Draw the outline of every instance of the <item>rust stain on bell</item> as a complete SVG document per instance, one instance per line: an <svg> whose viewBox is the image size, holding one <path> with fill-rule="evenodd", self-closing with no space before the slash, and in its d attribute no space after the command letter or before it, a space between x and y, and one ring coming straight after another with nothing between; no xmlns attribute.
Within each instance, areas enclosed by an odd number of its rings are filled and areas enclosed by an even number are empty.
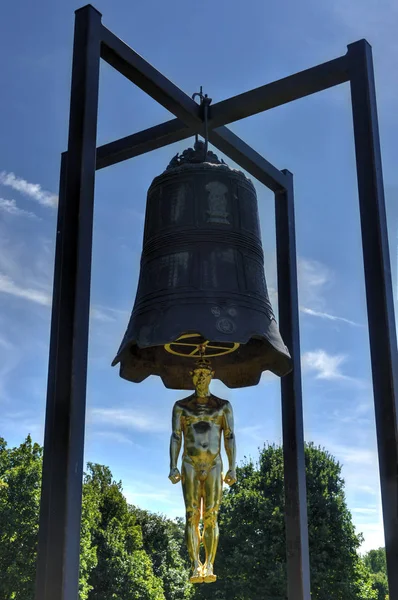
<svg viewBox="0 0 398 600"><path fill-rule="evenodd" d="M113 364L120 363L120 377L139 383L151 374L160 376L167 388L192 389L192 379L189 374L192 364L188 345L191 341L194 354L196 341L207 341L224 348L234 348L234 352L217 352L212 359L215 376L232 389L258 384L263 371L269 370L282 377L292 369L292 362L288 350L282 340L269 299L265 280L256 192L252 182L240 171L231 169L210 151L204 159L202 142L198 142L195 147L174 158L164 173L154 179L148 192L140 276L135 303L127 330ZM196 334L181 352L174 352L172 343L187 334Z"/></svg>

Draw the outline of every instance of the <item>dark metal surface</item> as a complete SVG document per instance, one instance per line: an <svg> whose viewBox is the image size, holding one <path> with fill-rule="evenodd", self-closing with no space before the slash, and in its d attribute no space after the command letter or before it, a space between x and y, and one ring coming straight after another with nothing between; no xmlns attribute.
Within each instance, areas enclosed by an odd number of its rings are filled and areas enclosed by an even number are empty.
<svg viewBox="0 0 398 600"><path fill-rule="evenodd" d="M195 130L185 127L178 118L132 135L99 147L97 151L97 169L101 169L131 158L192 136ZM226 127L222 127L209 132L209 141L222 152L273 191L283 190L283 177L278 169Z"/></svg>
<svg viewBox="0 0 398 600"><path fill-rule="evenodd" d="M58 217L47 401L44 452L43 474L36 590L36 600L76 600L78 595L81 503L85 416L86 373L87 357L94 185L101 23L101 15L93 7L88 6L76 12L68 152L62 159Z"/></svg>
<svg viewBox="0 0 398 600"><path fill-rule="evenodd" d="M97 170L104 168L146 153L193 136L196 129L187 127L180 119L173 119L164 123L100 146L97 150L97 162L96 166Z"/></svg>
<svg viewBox="0 0 398 600"><path fill-rule="evenodd" d="M202 125L201 107L192 99L146 61L124 42L103 26L102 33L101 57L118 71L168 110L192 126Z"/></svg>
<svg viewBox="0 0 398 600"><path fill-rule="evenodd" d="M148 194L140 275L135 303L129 325L113 365L120 363L120 376L137 383L152 375L159 375L166 387L177 389L195 389L190 374L193 359L171 354L163 347L186 333L198 333L206 340L220 344L239 343L240 347L230 354L213 357L211 362L215 377L232 389L258 384L263 371L269 370L282 377L292 369L290 355L281 338L268 295L264 274L264 264L256 192L252 182L241 172L221 163L213 153L207 157L212 162L203 162L203 143L174 158L168 168L152 182Z"/></svg>
<svg viewBox="0 0 398 600"><path fill-rule="evenodd" d="M182 153L177 153L170 161L166 169L167 170L174 169L186 164L195 164L206 163L219 165L226 164L223 160L218 157L214 152L208 150L206 143L196 138L194 146L184 150Z"/></svg>
<svg viewBox="0 0 398 600"><path fill-rule="evenodd" d="M284 184L284 180L280 171L262 156L226 127L222 127L215 131L214 130L209 133L209 138L212 144L216 147L232 160L238 164L250 174L271 190L275 192L283 189Z"/></svg>
<svg viewBox="0 0 398 600"><path fill-rule="evenodd" d="M374 78L371 46L363 40L348 46L348 56L350 63L351 87L361 224L370 343L381 488L390 599L398 598L398 407L397 401L398 387L398 357L385 207Z"/></svg>
<svg viewBox="0 0 398 600"><path fill-rule="evenodd" d="M347 58L344 56L268 84L212 105L210 111L209 130L228 138L227 129L220 126L284 104L343 83L349 80ZM187 138L202 130L197 123L193 123L189 126L183 120L176 118L153 127L106 144L98 148L97 168L99 169ZM213 137L210 141L222 151L222 147L217 144L217 139Z"/></svg>
<svg viewBox="0 0 398 600"><path fill-rule="evenodd" d="M36 600L48 597L46 590L52 587L54 579L62 580L63 568L63 547L61 542L56 552L52 546L54 538L62 540L63 534L63 525L61 520L54 526L50 519L50 514L53 506L58 515L65 510L65 494L57 495L57 491L62 490L65 478L65 472L60 473L54 468L53 457L58 458L63 452L63 447L56 447L57 444L64 445L68 438L68 423L56 423L56 419L60 419L60 404L56 396L56 384L57 366L62 359L61 353L63 348L58 343L58 339L65 336L68 332L68 326L63 333L62 329L66 324L61 317L61 284L64 277L62 261L63 249L65 241L65 191L67 160L67 154L63 153L61 159L56 246L53 288L50 348L46 411L43 463L39 529L38 552L36 579ZM57 561L58 565L51 564L52 572L48 569L50 561ZM59 430L64 425L64 431ZM61 482L57 479L61 476Z"/></svg>
<svg viewBox="0 0 398 600"><path fill-rule="evenodd" d="M300 350L299 319L299 309L297 279L293 177L289 171L283 171L286 181L286 191L275 194L278 288L279 317L281 334L290 350L294 366L293 371L281 379L285 499L288 596L289 600L310 600L310 569L309 560L305 465Z"/></svg>
<svg viewBox="0 0 398 600"><path fill-rule="evenodd" d="M193 101L198 97L200 100L200 104L202 111L201 115L203 120L204 126L204 140L203 156L206 157L208 152L208 117L209 107L212 101L207 94L203 94L203 89L201 85L200 92L195 92L192 96ZM195 147L198 142L198 135L196 132L195 139Z"/></svg>
<svg viewBox="0 0 398 600"><path fill-rule="evenodd" d="M283 189L283 179L277 169L252 149L235 134L223 126L212 130L207 131L207 126L202 119L202 111L199 105L128 46L103 26L103 42L100 56L158 102L172 112L188 126L205 136L209 135L209 141L230 158L239 164L273 191ZM113 150L109 145L101 149L99 165L110 164L104 151L110 150L120 155L122 142L114 142ZM168 124L162 124L160 136L154 127L147 131L159 139L169 139L163 133L168 130ZM302 73L303 88L308 79L307 71ZM212 115L216 106L209 107L210 115L209 129L211 127ZM259 97L265 92L260 87ZM340 78L344 77L340 72Z"/></svg>
<svg viewBox="0 0 398 600"><path fill-rule="evenodd" d="M349 80L347 56L343 56L305 70L220 102L213 105L209 122L209 128L215 128L259 113L293 101L343 83Z"/></svg>

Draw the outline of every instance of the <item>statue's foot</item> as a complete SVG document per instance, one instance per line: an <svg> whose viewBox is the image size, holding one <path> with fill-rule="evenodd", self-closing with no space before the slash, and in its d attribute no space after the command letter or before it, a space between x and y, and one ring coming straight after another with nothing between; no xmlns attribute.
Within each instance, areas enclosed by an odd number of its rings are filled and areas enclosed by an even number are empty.
<svg viewBox="0 0 398 600"><path fill-rule="evenodd" d="M213 566L212 564L208 564L203 567L203 579L205 583L211 583L216 581L217 580L217 576L213 573Z"/></svg>
<svg viewBox="0 0 398 600"><path fill-rule="evenodd" d="M195 568L194 568L191 576L189 580L191 582L190 583L194 584L203 583L204 579L202 572L202 567L201 565Z"/></svg>

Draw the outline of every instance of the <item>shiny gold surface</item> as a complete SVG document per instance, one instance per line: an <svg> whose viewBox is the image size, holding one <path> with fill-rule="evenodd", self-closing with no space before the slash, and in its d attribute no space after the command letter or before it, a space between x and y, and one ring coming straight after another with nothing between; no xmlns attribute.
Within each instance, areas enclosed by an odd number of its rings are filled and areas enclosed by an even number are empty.
<svg viewBox="0 0 398 600"><path fill-rule="evenodd" d="M198 366L191 372L195 393L187 398L176 402L173 409L172 424L172 433L170 445L170 470L169 479L175 484L181 481L186 509L186 540L192 567L191 583L210 583L216 581L216 576L213 572L213 566L216 554L219 535L217 518L222 495L223 476L222 471L222 461L220 451L222 434L229 464L229 468L224 480L229 486L236 482L235 461L236 453L232 406L228 401L217 398L210 393L209 386L214 373L206 362L201 360ZM181 471L176 467L183 440L184 442ZM201 542L204 548L205 560L203 564L200 556ZM202 519L203 533L200 532L200 523Z"/></svg>
<svg viewBox="0 0 398 600"><path fill-rule="evenodd" d="M213 342L203 339L201 335L197 333L191 333L189 334L184 334L172 342L164 346L166 351L174 355L186 357L198 358L199 356L208 358L225 355L233 352L239 348L240 344L232 342Z"/></svg>

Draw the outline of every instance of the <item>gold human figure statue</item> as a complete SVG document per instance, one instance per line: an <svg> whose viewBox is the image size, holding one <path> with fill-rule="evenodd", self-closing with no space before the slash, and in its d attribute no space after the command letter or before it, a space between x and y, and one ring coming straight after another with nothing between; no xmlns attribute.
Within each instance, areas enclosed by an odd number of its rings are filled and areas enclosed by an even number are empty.
<svg viewBox="0 0 398 600"><path fill-rule="evenodd" d="M170 471L169 478L174 485L181 480L186 510L186 540L192 567L191 583L210 583L216 581L216 575L212 572L219 538L219 532L217 518L222 495L222 461L220 452L221 438L223 433L225 449L229 463L229 469L224 479L225 483L232 485L236 480L235 462L236 454L232 406L228 401L217 398L210 393L209 386L214 373L207 361L201 360L191 373L195 390L194 394L175 403L173 410L170 449ZM184 437L181 473L177 467L177 463L182 443ZM200 546L202 541L205 552L205 561L202 565L200 558ZM203 522L203 534L200 533L200 518Z"/></svg>

